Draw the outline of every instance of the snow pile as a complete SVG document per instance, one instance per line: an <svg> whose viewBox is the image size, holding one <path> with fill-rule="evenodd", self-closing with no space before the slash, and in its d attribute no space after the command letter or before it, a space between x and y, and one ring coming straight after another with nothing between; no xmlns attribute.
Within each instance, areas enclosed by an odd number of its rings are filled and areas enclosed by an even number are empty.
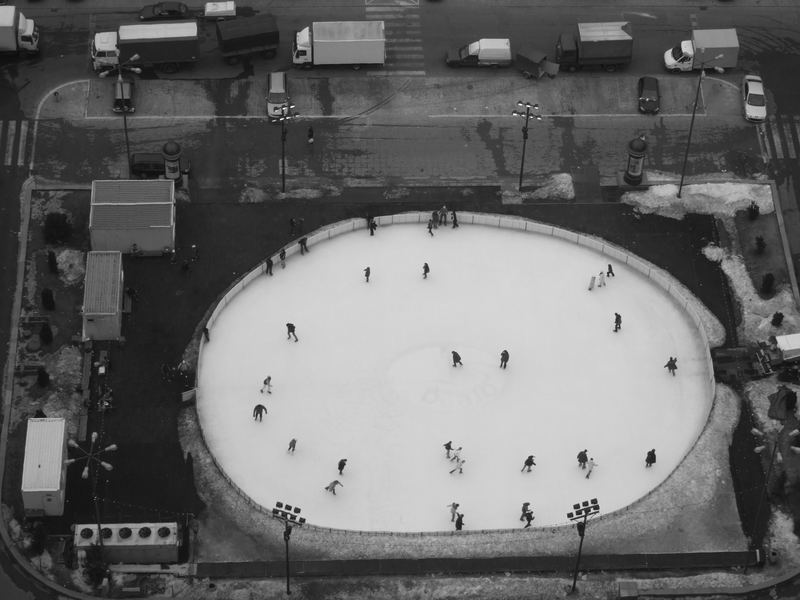
<svg viewBox="0 0 800 600"><path fill-rule="evenodd" d="M653 186L644 191L627 192L622 195L621 202L634 206L642 213L653 213L670 218L681 219L688 213L709 214L717 216L732 216L738 211L747 209L754 201L762 213L774 212L774 207L770 185L764 184L747 184L726 182L722 183L694 184L683 187L681 198L677 197L678 186L671 184Z"/></svg>

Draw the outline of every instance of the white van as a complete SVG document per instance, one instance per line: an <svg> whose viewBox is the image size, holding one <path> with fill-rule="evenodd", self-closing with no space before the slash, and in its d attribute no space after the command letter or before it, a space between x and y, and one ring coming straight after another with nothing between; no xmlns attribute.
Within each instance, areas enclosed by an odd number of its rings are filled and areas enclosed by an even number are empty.
<svg viewBox="0 0 800 600"><path fill-rule="evenodd" d="M290 104L287 81L287 73L284 71L274 71L269 74L267 80L267 94L266 98L267 108L267 115L271 121L278 120L281 116L281 106Z"/></svg>

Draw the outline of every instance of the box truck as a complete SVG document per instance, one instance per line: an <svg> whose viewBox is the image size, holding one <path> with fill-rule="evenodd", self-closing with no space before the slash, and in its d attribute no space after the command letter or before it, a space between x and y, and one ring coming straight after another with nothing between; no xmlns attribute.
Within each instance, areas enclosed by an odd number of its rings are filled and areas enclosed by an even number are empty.
<svg viewBox="0 0 800 600"><path fill-rule="evenodd" d="M276 55L279 45L279 33L274 16L266 14L240 18L232 20L219 21L216 26L217 37L221 53L227 63L234 64L244 57L260 53L270 59Z"/></svg>
<svg viewBox="0 0 800 600"><path fill-rule="evenodd" d="M90 53L93 67L96 72L115 68L120 64L136 67L155 67L167 73L177 72L184 64L196 62L199 55L199 42L197 21L186 21L146 23L120 26L116 32L97 32L92 41ZM136 56L136 60L131 59Z"/></svg>
<svg viewBox="0 0 800 600"><path fill-rule="evenodd" d="M594 66L602 68L609 72L615 71L621 67L627 66L632 61L633 45L633 38L630 23L626 22L604 22L600 23L579 23L575 33L561 33L556 45L555 58L561 69L573 72L584 67Z"/></svg>
<svg viewBox="0 0 800 600"><path fill-rule="evenodd" d="M706 30L692 30L692 39L683 41L664 53L664 64L667 70L673 72L679 72L703 69L715 69L719 71L736 67L738 62L739 48L738 36L735 29L710 29Z"/></svg>
<svg viewBox="0 0 800 600"><path fill-rule="evenodd" d="M295 32L292 52L293 62L295 66L311 67L317 65L352 65L356 70L362 65L383 65L385 61L385 38L383 21L349 21L345 22L315 22L300 31Z"/></svg>
<svg viewBox="0 0 800 600"><path fill-rule="evenodd" d="M28 19L16 6L0 6L0 52L18 54L24 53L35 54L39 52L39 30L33 19Z"/></svg>
<svg viewBox="0 0 800 600"><path fill-rule="evenodd" d="M492 67L509 66L512 61L510 39L497 39L483 38L454 50L448 51L445 56L446 65L451 67L474 66L487 66Z"/></svg>

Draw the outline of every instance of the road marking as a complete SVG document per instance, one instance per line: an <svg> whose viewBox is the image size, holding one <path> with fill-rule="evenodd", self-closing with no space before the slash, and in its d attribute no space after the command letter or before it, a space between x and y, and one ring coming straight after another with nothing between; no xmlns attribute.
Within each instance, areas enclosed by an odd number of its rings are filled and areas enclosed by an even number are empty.
<svg viewBox="0 0 800 600"><path fill-rule="evenodd" d="M783 122L782 125L783 131L785 135L785 139L787 151L789 158L796 159L796 155L792 132L792 124L787 122Z"/></svg>
<svg viewBox="0 0 800 600"><path fill-rule="evenodd" d="M17 166L23 166L25 163L25 154L27 143L28 123L27 119L20 122L19 137L19 148L17 154Z"/></svg>
<svg viewBox="0 0 800 600"><path fill-rule="evenodd" d="M15 140L16 126L16 121L7 122L6 135L6 149L4 157L4 162L5 166L10 166L13 162L13 149Z"/></svg>

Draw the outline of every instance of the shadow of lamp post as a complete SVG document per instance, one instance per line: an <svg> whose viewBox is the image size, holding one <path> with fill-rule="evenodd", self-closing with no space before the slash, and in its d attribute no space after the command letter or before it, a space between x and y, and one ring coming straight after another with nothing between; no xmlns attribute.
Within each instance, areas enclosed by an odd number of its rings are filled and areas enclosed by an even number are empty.
<svg viewBox="0 0 800 600"><path fill-rule="evenodd" d="M273 517L283 521L285 527L283 535L285 543L285 561L286 583L286 594L291 596L290 581L289 548L289 543L292 531L294 525L302 526L306 522L306 518L298 516L301 511L300 507L290 505L277 501L272 511Z"/></svg>
<svg viewBox="0 0 800 600"><path fill-rule="evenodd" d="M783 457L780 451L781 442L780 438L783 430L779 431L772 440L767 440L767 434L756 428L752 428L751 433L756 437L760 439L763 443L753 448L756 453L760 454L767 448L768 444L772 445L770 456L764 483L756 510L752 532L754 540L760 538L757 529L760 521L761 513L765 503L774 465L783 463ZM800 434L800 430L794 429L787 434L789 447L794 454L800 454L800 449L791 445L791 440L795 439Z"/></svg>
<svg viewBox="0 0 800 600"><path fill-rule="evenodd" d="M126 100L125 93L125 88L123 84L122 70L126 69L137 74L141 74L142 70L138 67L130 67L129 63L138 61L140 57L138 54L135 54L128 59L114 68L101 72L98 76L102 78L115 71L117 72L117 85L121 96L124 134L126 149L126 155L128 167L128 177L131 178L131 158L127 118L127 110L125 104Z"/></svg>
<svg viewBox="0 0 800 600"><path fill-rule="evenodd" d="M276 117L281 124L281 165L282 193L285 193L286 173L285 146L287 135L286 122L296 118L300 115L293 111L295 104L284 104L274 110L281 115Z"/></svg>

